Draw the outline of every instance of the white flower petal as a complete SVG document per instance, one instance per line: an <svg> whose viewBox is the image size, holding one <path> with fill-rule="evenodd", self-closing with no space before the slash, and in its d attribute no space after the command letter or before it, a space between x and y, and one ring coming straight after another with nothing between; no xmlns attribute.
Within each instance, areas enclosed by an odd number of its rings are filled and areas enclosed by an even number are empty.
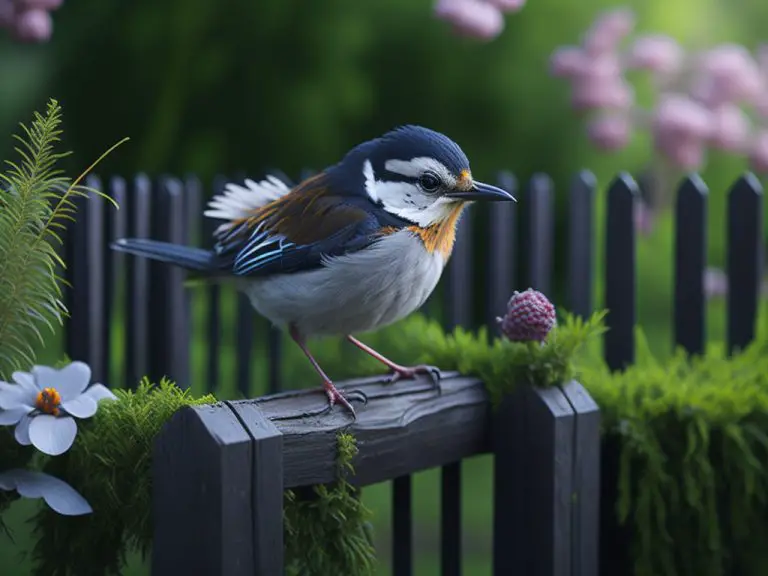
<svg viewBox="0 0 768 576"><path fill-rule="evenodd" d="M25 392L17 387L10 389L3 387L0 391L0 409L9 410L20 408L26 405L34 405L35 398L29 398Z"/></svg>
<svg viewBox="0 0 768 576"><path fill-rule="evenodd" d="M0 425L5 426L15 425L19 423L21 419L33 410L29 407L22 407L9 410L0 410Z"/></svg>
<svg viewBox="0 0 768 576"><path fill-rule="evenodd" d="M40 472L20 469L14 469L0 473L0 487L12 485L14 487L5 489L16 489L20 495L26 498L42 498L55 511L63 515L73 516L87 514L92 512L92 508L80 494L64 481L49 475Z"/></svg>
<svg viewBox="0 0 768 576"><path fill-rule="evenodd" d="M36 395L39 390L37 387L33 373L17 371L12 373L12 379L16 382L18 386L27 391L28 393Z"/></svg>
<svg viewBox="0 0 768 576"><path fill-rule="evenodd" d="M98 402L101 400L106 399L117 400L116 395L112 392L105 386L102 384L97 383L89 387L83 394L92 398Z"/></svg>
<svg viewBox="0 0 768 576"><path fill-rule="evenodd" d="M26 414L19 422L15 429L15 438L17 442L21 445L27 446L31 444L31 441L29 435L29 429L32 417Z"/></svg>
<svg viewBox="0 0 768 576"><path fill-rule="evenodd" d="M91 374L91 368L86 364L79 361L75 361L59 370L54 369L46 366L34 366L32 370L35 377L37 386L41 389L48 387L56 389L59 393L63 401L69 400L75 398L84 391L90 382Z"/></svg>
<svg viewBox="0 0 768 576"><path fill-rule="evenodd" d="M59 455L67 451L72 445L77 432L77 426L75 421L72 417L66 416L55 417L55 416L44 414L33 417L29 427L29 437L33 445L42 452L51 456Z"/></svg>
<svg viewBox="0 0 768 576"><path fill-rule="evenodd" d="M97 404L96 400L89 396L82 394L71 400L62 402L61 407L67 414L79 418L88 418L94 415L97 410Z"/></svg>
<svg viewBox="0 0 768 576"><path fill-rule="evenodd" d="M31 372L35 380L35 384L39 391L47 387L53 387L58 389L59 379L59 370L46 366L34 365Z"/></svg>
<svg viewBox="0 0 768 576"><path fill-rule="evenodd" d="M87 387L91 380L92 372L89 366L83 362L75 361L59 370L59 377L60 381L56 387L62 397L62 401L65 401L77 398Z"/></svg>

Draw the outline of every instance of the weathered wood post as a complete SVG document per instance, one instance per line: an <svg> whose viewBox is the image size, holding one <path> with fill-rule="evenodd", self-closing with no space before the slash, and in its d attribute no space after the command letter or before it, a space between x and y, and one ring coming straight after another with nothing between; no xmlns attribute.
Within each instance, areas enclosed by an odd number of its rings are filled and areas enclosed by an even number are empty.
<svg viewBox="0 0 768 576"><path fill-rule="evenodd" d="M212 576L270 576L283 574L283 458L282 435L254 404L224 402L211 405L183 408L174 415L158 436L153 455L153 512L154 532L151 570L153 575L184 574L204 574Z"/></svg>
<svg viewBox="0 0 768 576"><path fill-rule="evenodd" d="M598 576L598 540L600 492L599 482L600 450L599 409L580 383L572 382L565 385L548 388L535 388L523 385L503 400L494 412L492 443L495 460L494 485L494 525L493 562L495 575L524 574L528 576Z"/></svg>

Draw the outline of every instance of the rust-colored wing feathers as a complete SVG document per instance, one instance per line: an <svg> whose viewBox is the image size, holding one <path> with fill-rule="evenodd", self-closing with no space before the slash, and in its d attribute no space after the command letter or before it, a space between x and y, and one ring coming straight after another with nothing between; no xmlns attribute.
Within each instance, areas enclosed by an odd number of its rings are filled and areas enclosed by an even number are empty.
<svg viewBox="0 0 768 576"><path fill-rule="evenodd" d="M325 175L321 173L302 182L292 191L264 206L253 211L252 215L232 223L231 227L218 236L216 250L222 260L222 265L231 266L235 274L244 275L256 273L286 272L319 265L322 256L341 253L351 248L362 247L366 242L365 236L372 236L376 231L375 219L361 207L353 205L330 193L325 180Z"/></svg>

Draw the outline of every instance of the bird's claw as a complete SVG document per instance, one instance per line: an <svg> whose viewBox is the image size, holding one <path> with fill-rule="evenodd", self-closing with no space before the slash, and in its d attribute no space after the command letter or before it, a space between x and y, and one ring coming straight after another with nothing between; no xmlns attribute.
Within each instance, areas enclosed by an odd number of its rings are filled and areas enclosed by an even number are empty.
<svg viewBox="0 0 768 576"><path fill-rule="evenodd" d="M402 379L412 379L421 374L427 375L439 394L441 393L441 387L440 382L442 378L442 373L439 368L429 365L418 365L411 367L399 367L395 368L392 374L388 378L388 383L392 384Z"/></svg>
<svg viewBox="0 0 768 576"><path fill-rule="evenodd" d="M328 399L328 404L324 412L327 412L331 410L336 403L340 404L350 411L354 419L356 419L356 412L351 403L353 401L359 401L365 406L368 402L368 398L366 394L358 390L353 390L343 393L338 390L334 385L329 383L325 388L325 392Z"/></svg>

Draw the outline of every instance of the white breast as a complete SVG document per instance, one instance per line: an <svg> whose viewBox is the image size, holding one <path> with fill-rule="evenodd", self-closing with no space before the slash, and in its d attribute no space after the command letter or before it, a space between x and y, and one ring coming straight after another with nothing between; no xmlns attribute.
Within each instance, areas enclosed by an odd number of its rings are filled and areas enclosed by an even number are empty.
<svg viewBox="0 0 768 576"><path fill-rule="evenodd" d="M386 237L364 250L347 255L328 259L324 267L304 273L279 275L247 281L243 288L257 311L278 326L294 323L303 335L343 335L372 331L402 319L422 306L439 282L445 263L440 254L427 252L421 240L411 232L403 230Z"/></svg>

